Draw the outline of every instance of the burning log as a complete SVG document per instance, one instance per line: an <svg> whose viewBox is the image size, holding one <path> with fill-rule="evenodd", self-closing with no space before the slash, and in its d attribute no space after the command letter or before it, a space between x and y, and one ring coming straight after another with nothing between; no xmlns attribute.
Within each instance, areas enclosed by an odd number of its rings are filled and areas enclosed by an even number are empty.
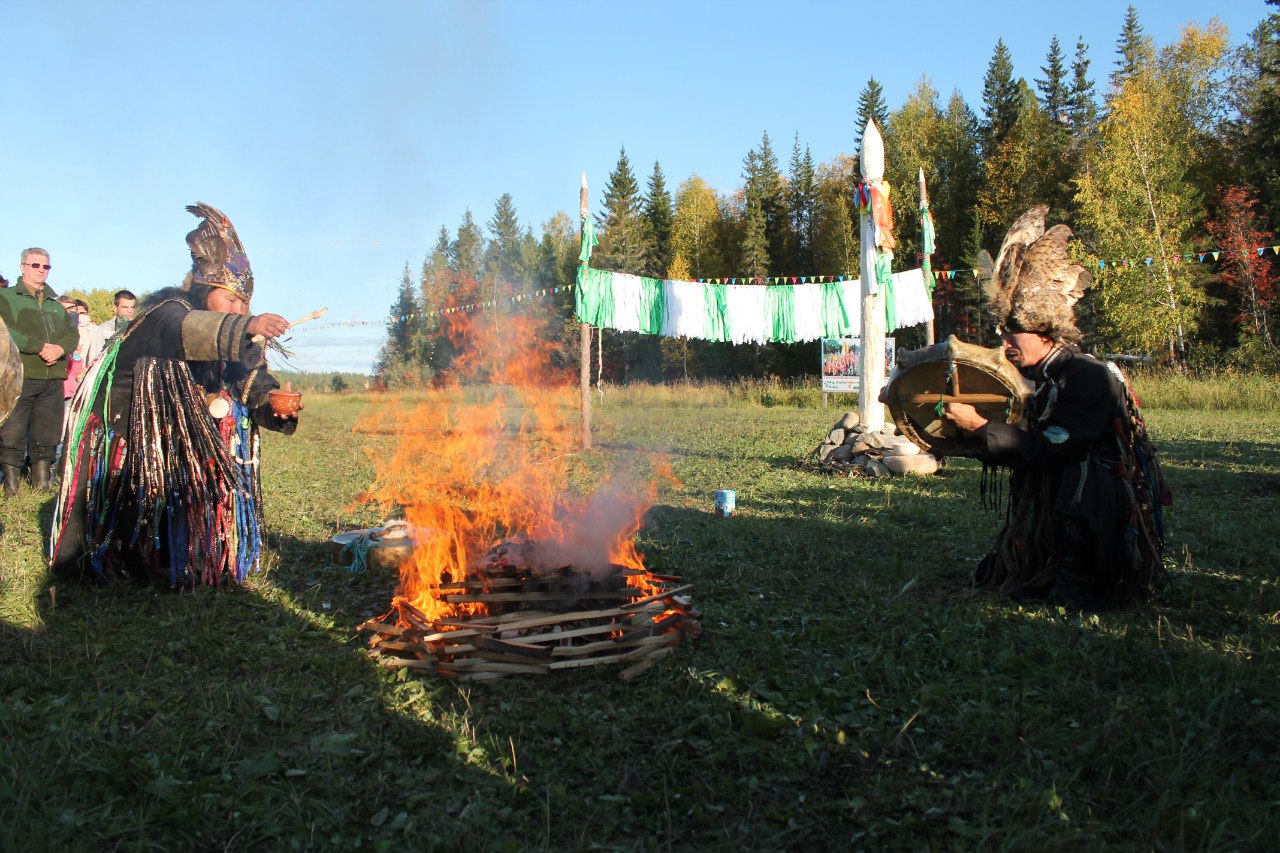
<svg viewBox="0 0 1280 853"><path fill-rule="evenodd" d="M508 558L533 553L524 545L499 547L485 557L502 556L503 561L481 560L482 571L465 579L441 584L435 595L448 604L482 604L483 614L432 619L399 596L390 614L365 622L359 629L372 632L370 651L385 666L407 668L461 680L487 680L515 674L537 674L609 664L629 664L619 676L628 681L645 671L686 637L701 634L700 616L686 593L692 588L677 577L611 566L605 572L581 572L565 565L548 572L510 562ZM594 609L581 608L584 600L605 605ZM501 566L502 577L491 576ZM634 599L622 604L611 603L622 599Z"/></svg>

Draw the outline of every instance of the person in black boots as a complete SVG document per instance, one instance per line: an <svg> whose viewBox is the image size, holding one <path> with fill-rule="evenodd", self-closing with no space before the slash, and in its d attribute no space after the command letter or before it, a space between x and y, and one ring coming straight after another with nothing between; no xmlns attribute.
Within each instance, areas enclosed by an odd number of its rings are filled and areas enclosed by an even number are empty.
<svg viewBox="0 0 1280 853"><path fill-rule="evenodd" d="M67 376L68 355L75 350L79 339L76 322L57 301L57 295L45 284L51 268L48 251L30 247L21 254L21 274L13 287L0 289L0 315L21 355L24 376L21 394L9 416L0 427L0 466L3 470L4 496L10 497L18 491L24 457L30 458L30 483L37 489L47 489L51 483L52 467L63 424L63 383Z"/></svg>

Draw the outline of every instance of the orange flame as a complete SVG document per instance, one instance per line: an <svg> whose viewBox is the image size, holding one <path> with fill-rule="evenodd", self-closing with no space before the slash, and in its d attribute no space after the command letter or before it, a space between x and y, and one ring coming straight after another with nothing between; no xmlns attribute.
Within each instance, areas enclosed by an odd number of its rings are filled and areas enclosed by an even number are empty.
<svg viewBox="0 0 1280 853"><path fill-rule="evenodd" d="M392 606L409 605L433 621L482 614L483 604L444 602L441 589L475 576L477 560L503 539L521 535L547 547L549 555L580 570L607 569L609 563L643 571L644 563L632 540L657 492L651 483L640 498L620 499L603 490L587 501L572 498L569 465L583 466L578 451L576 392L566 371L551 368L555 348L530 317L506 317L499 326L457 311L444 317L449 338L459 353L450 372L437 378L434 390L392 399L358 423L357 432L394 434L398 440L391 453L373 454L378 475L365 496L388 510L402 506L406 521L420 532L412 556L401 565L399 586ZM641 574L627 581L649 590ZM606 565L583 565L581 559Z"/></svg>

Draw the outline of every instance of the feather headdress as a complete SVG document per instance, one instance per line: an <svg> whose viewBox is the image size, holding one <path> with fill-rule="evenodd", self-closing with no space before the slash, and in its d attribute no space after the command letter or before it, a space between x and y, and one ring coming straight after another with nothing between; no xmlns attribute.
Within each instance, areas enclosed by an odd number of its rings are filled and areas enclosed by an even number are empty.
<svg viewBox="0 0 1280 853"><path fill-rule="evenodd" d="M247 302L251 299L254 287L253 275L246 253L230 220L218 209L201 202L185 207L190 212L204 221L186 236L193 264L189 278L191 282L222 288L236 294Z"/></svg>
<svg viewBox="0 0 1280 853"><path fill-rule="evenodd" d="M1045 219L1050 207L1041 203L1030 209L1016 221L1005 237L986 287L992 317L1001 331L1021 331L1041 333L1059 342L1076 343L1082 336L1074 323L1074 306L1091 282L1091 274L1081 266L1070 261L1067 247L1073 232L1065 225L1060 224L1045 230Z"/></svg>

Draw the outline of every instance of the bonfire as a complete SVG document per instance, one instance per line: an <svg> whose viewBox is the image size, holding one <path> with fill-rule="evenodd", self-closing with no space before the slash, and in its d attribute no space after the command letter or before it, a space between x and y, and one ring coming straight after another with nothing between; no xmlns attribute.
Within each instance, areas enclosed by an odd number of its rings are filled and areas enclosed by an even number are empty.
<svg viewBox="0 0 1280 853"><path fill-rule="evenodd" d="M461 354L438 387L415 399L405 398L382 407L358 426L358 430L394 434L395 450L375 458L378 475L367 496L387 509L399 508L415 533L412 554L400 564L399 583L387 614L360 627L371 632L370 650L384 666L409 668L467 681L606 664L622 664L624 680L649 668L686 636L701 633L699 617L680 578L648 571L633 539L657 494L656 480L640 484L606 480L592 495L578 496L571 489L569 465L586 472L578 450L572 388L566 373L552 369L552 346L528 318L507 318L502 328L476 323L466 311L446 314L451 340Z"/></svg>

